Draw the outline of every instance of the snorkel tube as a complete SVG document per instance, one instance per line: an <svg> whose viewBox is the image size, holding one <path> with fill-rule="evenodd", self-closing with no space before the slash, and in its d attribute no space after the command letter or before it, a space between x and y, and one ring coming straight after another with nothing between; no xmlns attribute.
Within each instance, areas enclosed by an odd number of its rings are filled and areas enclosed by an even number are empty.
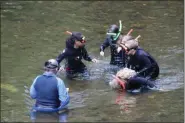
<svg viewBox="0 0 185 123"><path fill-rule="evenodd" d="M107 35L109 35L113 36L113 40L117 40L121 33L122 29L122 23L120 19L119 22L119 32L117 33L107 33Z"/></svg>

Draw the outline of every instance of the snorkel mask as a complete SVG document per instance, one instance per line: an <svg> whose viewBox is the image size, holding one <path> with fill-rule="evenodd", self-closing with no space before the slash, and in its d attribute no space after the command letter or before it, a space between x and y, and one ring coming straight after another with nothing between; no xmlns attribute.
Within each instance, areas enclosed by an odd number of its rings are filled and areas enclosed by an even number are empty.
<svg viewBox="0 0 185 123"><path fill-rule="evenodd" d="M112 36L113 40L117 40L121 33L122 29L122 23L120 19L119 22L119 28L118 33L110 32L109 32L106 34Z"/></svg>

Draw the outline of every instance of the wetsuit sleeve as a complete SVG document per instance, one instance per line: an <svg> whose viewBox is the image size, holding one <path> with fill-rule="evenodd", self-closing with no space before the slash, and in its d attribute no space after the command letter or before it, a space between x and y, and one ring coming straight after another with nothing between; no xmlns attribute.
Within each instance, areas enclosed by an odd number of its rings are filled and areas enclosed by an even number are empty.
<svg viewBox="0 0 185 123"><path fill-rule="evenodd" d="M35 99L37 95L37 93L34 86L35 86L36 81L39 77L38 75L34 80L30 88L30 94L31 98Z"/></svg>
<svg viewBox="0 0 185 123"><path fill-rule="evenodd" d="M92 59L89 55L86 49L84 47L83 50L83 56L84 60L88 61L92 61Z"/></svg>
<svg viewBox="0 0 185 123"><path fill-rule="evenodd" d="M104 49L111 45L109 43L110 38L108 37L106 37L106 38L103 43L104 44L101 44L100 48L100 52L106 50Z"/></svg>
<svg viewBox="0 0 185 123"><path fill-rule="evenodd" d="M141 86L145 86L154 87L154 82L153 82L148 79L141 77L132 77L132 79L131 77L129 81L132 85L135 84L139 84Z"/></svg>
<svg viewBox="0 0 185 123"><path fill-rule="evenodd" d="M60 53L56 59L59 64L60 64L61 61L67 56L67 52L65 48L63 51L63 52Z"/></svg>
<svg viewBox="0 0 185 123"><path fill-rule="evenodd" d="M69 96L69 95L66 88L64 83L61 79L57 77L58 83L57 88L58 86L59 99L61 102L62 103L66 102L66 101Z"/></svg>

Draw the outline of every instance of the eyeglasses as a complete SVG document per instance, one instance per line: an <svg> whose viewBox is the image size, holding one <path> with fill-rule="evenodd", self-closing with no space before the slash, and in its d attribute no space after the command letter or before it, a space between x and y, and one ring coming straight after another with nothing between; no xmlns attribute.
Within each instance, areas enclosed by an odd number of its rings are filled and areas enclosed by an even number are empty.
<svg viewBox="0 0 185 123"><path fill-rule="evenodd" d="M129 49L129 48L125 46L127 49L126 51L128 52L133 49Z"/></svg>
<svg viewBox="0 0 185 123"><path fill-rule="evenodd" d="M128 53L130 50L134 49L132 47L131 49L126 46L125 44L121 43L120 42L120 46Z"/></svg>

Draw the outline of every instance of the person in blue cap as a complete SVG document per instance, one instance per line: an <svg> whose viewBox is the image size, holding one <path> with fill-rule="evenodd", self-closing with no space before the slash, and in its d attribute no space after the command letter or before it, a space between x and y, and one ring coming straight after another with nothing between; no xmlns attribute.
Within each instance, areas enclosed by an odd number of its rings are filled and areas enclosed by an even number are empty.
<svg viewBox="0 0 185 123"><path fill-rule="evenodd" d="M30 88L30 94L31 98L35 99L36 101L35 105L33 107L33 112L31 112L32 116L31 114L32 119L34 119L37 111L40 112L56 112L63 108L67 106L70 100L69 93L68 95L68 90L65 86L64 82L59 78L56 75L59 69L59 65L57 61L54 59L50 59L44 63L44 70L45 70L43 74L36 77L33 82Z"/></svg>
<svg viewBox="0 0 185 123"><path fill-rule="evenodd" d="M100 56L104 56L104 50L108 47L110 47L111 55L110 63L111 65L115 65L121 68L124 67L125 67L126 63L126 55L124 50L120 50L118 53L117 49L118 47L117 43L121 40L124 38L122 37L126 37L128 41L129 40L132 39L132 36L125 36L121 35L121 31L122 27L121 21L119 21L120 23L120 27L118 27L118 26L114 24L109 27L107 34L107 36L103 43L101 44L100 49Z"/></svg>
<svg viewBox="0 0 185 123"><path fill-rule="evenodd" d="M76 76L79 72L83 76L88 78L89 74L89 73L86 66L82 61L82 59L83 59L90 62L95 62L96 64L97 60L95 58L93 59L89 56L87 51L85 47L85 45L86 41L84 36L79 32L67 32L70 33L70 37L66 39L66 48L62 51L64 52L60 53L56 59L59 64L65 59L66 61L65 65L65 69L67 77L71 79L76 77Z"/></svg>

